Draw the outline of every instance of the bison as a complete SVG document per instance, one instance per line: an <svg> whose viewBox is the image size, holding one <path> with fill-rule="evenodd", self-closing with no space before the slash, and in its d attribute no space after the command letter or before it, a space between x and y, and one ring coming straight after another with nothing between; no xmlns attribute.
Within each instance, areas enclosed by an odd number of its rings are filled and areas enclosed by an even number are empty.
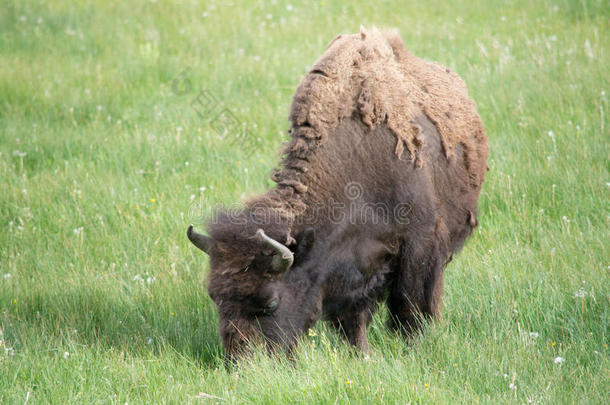
<svg viewBox="0 0 610 405"><path fill-rule="evenodd" d="M228 358L238 358L248 352L249 343L263 342L270 348L292 349L300 336L320 319L328 320L353 345L365 352L368 348L366 329L379 303L385 301L390 313L390 327L407 336L421 327L421 319L438 317L443 287L443 270L477 225L477 202L487 167L488 147L481 120L461 78L448 68L417 58L405 49L396 31L362 30L356 35L338 35L302 80L293 99L290 114L290 140L285 144L281 164L271 177L278 185L264 194L248 200L240 210L219 209L207 224L208 236L195 232L191 224L186 234L192 243L210 256L209 294L218 307L222 342Z"/></svg>

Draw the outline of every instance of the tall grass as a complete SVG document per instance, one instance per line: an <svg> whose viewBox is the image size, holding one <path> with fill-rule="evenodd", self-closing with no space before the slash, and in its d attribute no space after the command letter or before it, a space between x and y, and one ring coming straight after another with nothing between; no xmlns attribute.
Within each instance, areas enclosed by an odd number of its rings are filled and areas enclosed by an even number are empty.
<svg viewBox="0 0 610 405"><path fill-rule="evenodd" d="M604 403L610 390L608 346L610 297L608 119L610 9L604 1L511 1L351 2L145 1L6 1L0 11L0 403L184 402L259 403L472 403ZM429 326L423 335L408 343L385 330L383 307L369 329L373 355L366 362L322 323L302 341L295 362L258 355L233 370L223 367L215 308L206 293L207 259L189 244L183 234L189 222L200 222L210 207L262 191L271 185L268 174L276 164L278 147L286 137L288 107L299 80L336 34L357 31L360 26L398 27L408 48L419 56L442 62L463 75L486 126L491 149L490 168L480 201L480 225L464 250L447 268L443 319ZM226 107L249 132L248 142L218 135L215 118ZM202 88L216 99L214 112L201 109L196 100Z"/></svg>

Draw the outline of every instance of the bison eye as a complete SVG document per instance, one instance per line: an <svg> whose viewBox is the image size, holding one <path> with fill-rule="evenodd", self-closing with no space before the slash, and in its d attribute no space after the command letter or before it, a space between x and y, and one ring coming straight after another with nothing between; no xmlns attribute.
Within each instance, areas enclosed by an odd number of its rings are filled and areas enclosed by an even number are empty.
<svg viewBox="0 0 610 405"><path fill-rule="evenodd" d="M265 310L266 313L273 313L277 308L279 304L278 300L277 298L272 300L266 305Z"/></svg>

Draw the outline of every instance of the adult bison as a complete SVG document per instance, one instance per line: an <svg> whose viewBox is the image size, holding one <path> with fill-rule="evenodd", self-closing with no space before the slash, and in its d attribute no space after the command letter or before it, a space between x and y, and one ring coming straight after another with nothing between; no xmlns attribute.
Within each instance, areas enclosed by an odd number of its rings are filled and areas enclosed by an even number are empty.
<svg viewBox="0 0 610 405"><path fill-rule="evenodd" d="M247 202L239 212L219 210L208 224L209 237L195 232L190 226L187 233L190 241L210 256L209 294L218 307L222 342L229 357L242 355L250 342L266 342L268 346L290 348L320 317L329 320L354 345L367 352L366 328L379 301L386 300L391 316L391 327L407 334L418 327L420 316L437 318L443 287L443 269L477 224L477 202L487 166L488 147L481 121L460 77L443 66L421 60L405 50L396 32L362 31L358 34L337 36L300 84L290 106L291 140L286 144L280 168L272 175L277 187Z"/></svg>

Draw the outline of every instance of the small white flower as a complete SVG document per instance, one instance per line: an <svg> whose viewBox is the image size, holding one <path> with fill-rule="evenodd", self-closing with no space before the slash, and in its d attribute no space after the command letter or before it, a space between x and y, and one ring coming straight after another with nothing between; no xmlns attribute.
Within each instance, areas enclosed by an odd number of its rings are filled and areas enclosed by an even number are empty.
<svg viewBox="0 0 610 405"><path fill-rule="evenodd" d="M582 286L579 290L574 293L574 296L577 298L585 298L587 294L587 293Z"/></svg>
<svg viewBox="0 0 610 405"><path fill-rule="evenodd" d="M200 192L203 192L201 193L205 192L206 188L207 187L203 186L199 188Z"/></svg>
<svg viewBox="0 0 610 405"><path fill-rule="evenodd" d="M548 136L552 138L554 136L554 132L551 130L550 129L547 133Z"/></svg>
<svg viewBox="0 0 610 405"><path fill-rule="evenodd" d="M103 110L103 106L101 105L97 105L97 109L98 111L102 111Z"/></svg>
<svg viewBox="0 0 610 405"><path fill-rule="evenodd" d="M287 4L285 8L287 11L291 11L293 10L293 6L291 4Z"/></svg>
<svg viewBox="0 0 610 405"><path fill-rule="evenodd" d="M208 17L209 13L206 11L202 13L202 17L204 18Z"/></svg>
<svg viewBox="0 0 610 405"><path fill-rule="evenodd" d="M82 234L84 228L82 227L78 227L73 230L73 231L75 235L79 235Z"/></svg>
<svg viewBox="0 0 610 405"><path fill-rule="evenodd" d="M133 279L133 281L143 281L143 279L141 275L140 274L136 274Z"/></svg>
<svg viewBox="0 0 610 405"><path fill-rule="evenodd" d="M516 384L511 382L509 385L509 387L511 390L515 390L516 388Z"/></svg>
<svg viewBox="0 0 610 405"><path fill-rule="evenodd" d="M156 278L154 277L147 277L146 281L149 285L155 281L156 281Z"/></svg>
<svg viewBox="0 0 610 405"><path fill-rule="evenodd" d="M4 279L8 279L12 277L12 274L10 273L5 273L7 274L3 274L2 277Z"/></svg>
<svg viewBox="0 0 610 405"><path fill-rule="evenodd" d="M565 358L559 356L555 358L554 361L555 364L561 364L565 362Z"/></svg>
<svg viewBox="0 0 610 405"><path fill-rule="evenodd" d="M70 355L70 353L66 351L63 355L64 359L68 359Z"/></svg>
<svg viewBox="0 0 610 405"><path fill-rule="evenodd" d="M538 338L539 337L539 333L535 332L529 332L529 337L534 340Z"/></svg>
<svg viewBox="0 0 610 405"><path fill-rule="evenodd" d="M154 340L150 337L147 338L147 343L148 345L152 345L153 341Z"/></svg>
<svg viewBox="0 0 610 405"><path fill-rule="evenodd" d="M182 132L183 128L180 126L179 125L176 129L177 132Z"/></svg>

